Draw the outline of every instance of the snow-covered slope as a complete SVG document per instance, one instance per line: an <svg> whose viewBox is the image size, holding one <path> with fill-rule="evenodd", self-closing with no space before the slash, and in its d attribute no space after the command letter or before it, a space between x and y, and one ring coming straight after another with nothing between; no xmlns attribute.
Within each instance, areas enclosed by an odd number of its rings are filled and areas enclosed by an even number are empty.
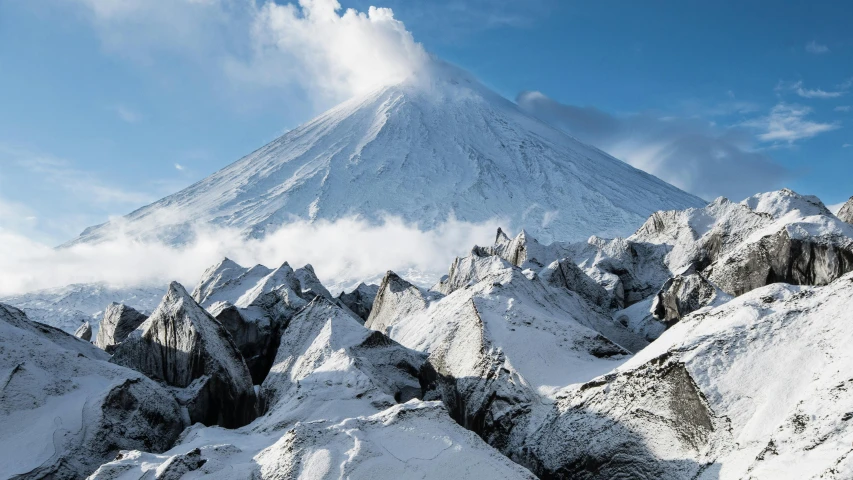
<svg viewBox="0 0 853 480"><path fill-rule="evenodd" d="M568 478L743 479L853 479L853 393L850 312L853 307L853 274L847 274L824 287L808 287L774 284L759 288L716 308L697 311L664 333L658 340L610 374L582 385L567 388L539 430L528 438L522 459L539 475L560 474Z"/></svg>
<svg viewBox="0 0 853 480"><path fill-rule="evenodd" d="M52 327L30 321L20 310L0 303L0 453L0 478L36 478L73 479L84 478L101 464L114 458L120 449L143 448L154 451L166 450L176 440L183 426L178 404L165 389L137 372L107 362L108 355L90 344Z"/></svg>
<svg viewBox="0 0 853 480"><path fill-rule="evenodd" d="M583 240L593 234L608 236L628 235L654 211L702 206L705 202L526 115L515 104L492 92L458 68L435 61L429 68L409 80L345 102L198 183L132 213L120 221L88 228L75 242L95 242L106 238L115 227L131 235L180 242L190 239L192 222L232 227L259 238L292 219L329 220L355 215L375 221L389 213L428 229L451 216L464 221L478 222L500 217L516 228L524 227L543 240Z"/></svg>
<svg viewBox="0 0 853 480"><path fill-rule="evenodd" d="M29 319L58 328L69 333L74 333L81 324L87 321L91 324L95 336L106 308L113 302L126 304L145 314L149 314L159 303L163 295L163 286L114 287L104 283L85 283L31 292L2 298L1 301L25 311Z"/></svg>

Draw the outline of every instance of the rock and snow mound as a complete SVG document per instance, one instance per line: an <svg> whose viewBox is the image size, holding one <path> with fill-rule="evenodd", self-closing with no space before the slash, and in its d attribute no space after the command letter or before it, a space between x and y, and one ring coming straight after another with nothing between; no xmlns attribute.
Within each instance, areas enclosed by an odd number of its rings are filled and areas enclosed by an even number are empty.
<svg viewBox="0 0 853 480"><path fill-rule="evenodd" d="M280 428L284 425L320 419L334 421L371 414L398 403L421 397L420 371L427 355L404 348L381 333L368 330L343 309L322 297L318 297L290 321L283 335L273 367L260 389L268 414L259 424Z"/></svg>
<svg viewBox="0 0 853 480"><path fill-rule="evenodd" d="M127 215L121 221L122 231L136 236L180 243L190 239L193 224L237 228L252 237L262 237L296 218L306 220L334 220L354 216L378 222L390 213L427 230L450 218L476 223L499 218L546 240L582 240L593 234L609 236L627 235L656 210L700 207L703 201L527 115L517 106L452 66L437 63L418 78L383 88L343 103L196 184ZM97 242L109 237L114 226L109 223L87 228L75 242Z"/></svg>
<svg viewBox="0 0 853 480"><path fill-rule="evenodd" d="M0 464L0 478L47 478L70 479L84 478L101 464L114 458L120 449L144 449L157 452L170 448L183 428L179 407L168 391L139 373L107 362L108 355L90 344L52 327L28 320L22 311L0 303L0 448L4 459Z"/></svg>
<svg viewBox="0 0 853 480"><path fill-rule="evenodd" d="M318 296L291 320L283 334L274 366L261 389L268 411L248 426L234 431L197 425L183 433L181 442L165 454L159 455L137 451L125 452L116 460L101 467L92 478L110 479L139 478L147 474L160 478L175 478L188 472L192 477L277 479L282 478L445 478L449 477L527 479L535 478L521 466L515 464L453 421L440 403L406 399L421 395L419 372L427 356L407 349L377 332L364 328L351 314L322 296Z"/></svg>
<svg viewBox="0 0 853 480"><path fill-rule="evenodd" d="M340 422L320 421L298 424L272 437L210 428L188 430L182 443L161 456L137 451L123 452L123 457L101 467L91 478L95 480L135 480L147 474L157 478L177 478L189 472L188 478L255 478L265 480L291 479L362 478L395 480L405 478L440 480L459 478L478 480L532 480L536 477L489 446L473 433L456 424L439 402L424 402L413 400L371 415L346 419Z"/></svg>
<svg viewBox="0 0 853 480"><path fill-rule="evenodd" d="M180 284L172 282L162 302L152 314L115 349L111 362L137 370L151 378L182 390L175 392L187 409L190 421L233 428L248 424L257 415L257 401L248 368L226 329L214 318L193 300Z"/></svg>
<svg viewBox="0 0 853 480"><path fill-rule="evenodd" d="M556 392L568 384L582 382L611 370L629 357L629 350L641 349L647 343L610 318L608 312L589 303L579 294L543 279L533 271L521 269L496 256L478 256L476 250L471 256L455 261L447 280L438 286L450 294L418 289L390 271L383 281L366 326L382 332L407 347L428 353L431 372L427 379L459 423L475 431L490 443L505 452L510 451L529 421L537 415L541 406L550 402Z"/></svg>
<svg viewBox="0 0 853 480"><path fill-rule="evenodd" d="M849 328L849 313L853 305L853 274L848 274L821 288L775 284L756 289L723 305L688 316L612 374L566 391L538 432L529 439L526 462L538 475L575 475L587 478L607 478L639 471L647 478L772 478L776 479L827 478L840 479L853 477L851 406L853 402L853 386L849 372L853 370L853 329Z"/></svg>

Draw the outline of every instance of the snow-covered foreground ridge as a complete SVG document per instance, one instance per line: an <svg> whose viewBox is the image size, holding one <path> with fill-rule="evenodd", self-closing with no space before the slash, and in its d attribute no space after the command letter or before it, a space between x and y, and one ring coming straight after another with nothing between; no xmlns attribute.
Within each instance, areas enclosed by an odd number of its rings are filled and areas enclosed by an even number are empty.
<svg viewBox="0 0 853 480"><path fill-rule="evenodd" d="M785 190L757 195L737 204L721 198L703 208L656 213L630 238L544 245L526 231L511 238L499 230L493 245L473 248L468 256L457 258L441 281L430 288L419 287L390 271L379 285L361 285L352 293L335 296L322 285L311 266L244 267L228 259L209 267L191 293L173 282L149 316L118 304L108 307L98 340L113 356L76 337L31 321L13 307L0 307L0 444L16 461L3 464L3 478L111 478L588 478L592 479L843 478L853 477L853 331L848 322L853 304L853 227L829 212L817 199Z"/></svg>
<svg viewBox="0 0 853 480"><path fill-rule="evenodd" d="M117 231L137 237L185 244L193 234L194 223L238 229L251 238L259 238L296 219L309 220L334 220L356 215L375 222L390 214L428 229L450 218L476 223L499 217L507 219L513 228L523 228L544 239L582 240L592 234L610 236L627 235L653 211L702 205L703 201L526 115L516 105L486 88L464 71L436 60L409 80L348 101L311 120L229 166L191 186L117 220L87 229L72 243L104 241Z"/></svg>

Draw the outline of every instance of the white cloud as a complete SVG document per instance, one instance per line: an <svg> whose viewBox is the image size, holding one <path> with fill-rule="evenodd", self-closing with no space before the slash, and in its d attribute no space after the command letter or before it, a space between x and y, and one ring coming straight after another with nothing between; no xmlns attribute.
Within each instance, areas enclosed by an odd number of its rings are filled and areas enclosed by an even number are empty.
<svg viewBox="0 0 853 480"><path fill-rule="evenodd" d="M648 113L617 116L593 108L561 104L538 92L523 92L517 99L519 106L529 113L566 131L582 141L592 144L638 168L653 174L687 191L707 199L722 195L737 199L762 191L778 188L789 173L765 154L755 151L754 137L742 129L724 129L694 118L664 117ZM691 111L708 109L693 107Z"/></svg>
<svg viewBox="0 0 853 480"><path fill-rule="evenodd" d="M399 81L409 75L427 60L427 54L389 8L371 7L365 12L342 8L336 0L300 0L296 3L281 4L268 0L262 3L248 0L55 0L81 7L85 17L98 33L105 51L146 63L156 63L159 53L180 54L229 83L236 83L235 91L244 91L251 87L282 89L289 93L309 94L315 102L325 106L379 86Z"/></svg>
<svg viewBox="0 0 853 480"><path fill-rule="evenodd" d="M331 222L297 222L285 226L262 239L245 239L235 229L197 230L193 243L178 247L155 242L145 242L123 235L96 245L85 244L56 249L2 229L0 235L0 296L82 282L105 282L117 286L161 284L177 279L191 289L205 269L226 256L248 267L260 263L273 267L287 261L295 267L310 263L327 286L351 285L363 279L377 279L390 269L404 275L420 272L419 282L432 282L445 271L455 256L466 254L474 244L491 243L498 221L475 224L451 220L430 231L424 231L397 218L388 218L382 225L373 225L355 217Z"/></svg>
<svg viewBox="0 0 853 480"><path fill-rule="evenodd" d="M178 171L184 171L185 169L185 167L178 163L175 163L174 166Z"/></svg>
<svg viewBox="0 0 853 480"><path fill-rule="evenodd" d="M830 52L829 48L825 45L817 43L815 40L813 40L806 44L805 49L808 52L814 54L824 54Z"/></svg>
<svg viewBox="0 0 853 480"><path fill-rule="evenodd" d="M391 9L370 7L366 13L350 9L342 10L337 0L300 0L299 5L267 3L259 9L252 23L252 52L248 60L231 59L226 65L229 73L237 78L267 86L289 87L288 83L295 83L320 98L338 100L369 91L377 87L401 81L420 68L428 59L423 47L415 41L402 22L395 18Z"/></svg>
<svg viewBox="0 0 853 480"><path fill-rule="evenodd" d="M847 105L842 105L844 106L836 106L834 109L834 111L839 112L850 112L851 110L851 106Z"/></svg>
<svg viewBox="0 0 853 480"><path fill-rule="evenodd" d="M778 92L791 91L795 92L798 96L805 98L816 98L821 99L838 98L847 93L844 88L837 91L826 91L819 88L815 89L805 89L802 81L788 82L780 81L775 89Z"/></svg>
<svg viewBox="0 0 853 480"><path fill-rule="evenodd" d="M812 113L812 109L802 105L779 103L771 109L769 115L745 122L741 125L758 129L763 132L758 134L758 138L765 142L785 142L791 144L799 140L811 138L819 134L840 128L838 123L824 123L812 121L804 118Z"/></svg>
<svg viewBox="0 0 853 480"><path fill-rule="evenodd" d="M842 148L846 148L853 147L853 144L845 143L842 146Z"/></svg>

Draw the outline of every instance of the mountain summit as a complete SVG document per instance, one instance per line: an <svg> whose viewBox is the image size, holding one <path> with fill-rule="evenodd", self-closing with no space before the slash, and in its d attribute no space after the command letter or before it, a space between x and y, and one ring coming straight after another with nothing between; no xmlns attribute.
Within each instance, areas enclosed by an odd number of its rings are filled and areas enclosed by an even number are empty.
<svg viewBox="0 0 853 480"><path fill-rule="evenodd" d="M176 243L191 240L193 222L239 229L249 237L260 238L292 220L335 220L352 215L378 222L386 215L397 216L427 229L450 218L476 223L498 217L545 240L583 240L593 234L607 236L629 235L654 211L704 206L705 202L534 119L457 67L435 60L417 74L399 84L383 87L337 106L234 163L187 188L112 222L86 229L75 242L97 242L108 237L119 222L124 233Z"/></svg>

